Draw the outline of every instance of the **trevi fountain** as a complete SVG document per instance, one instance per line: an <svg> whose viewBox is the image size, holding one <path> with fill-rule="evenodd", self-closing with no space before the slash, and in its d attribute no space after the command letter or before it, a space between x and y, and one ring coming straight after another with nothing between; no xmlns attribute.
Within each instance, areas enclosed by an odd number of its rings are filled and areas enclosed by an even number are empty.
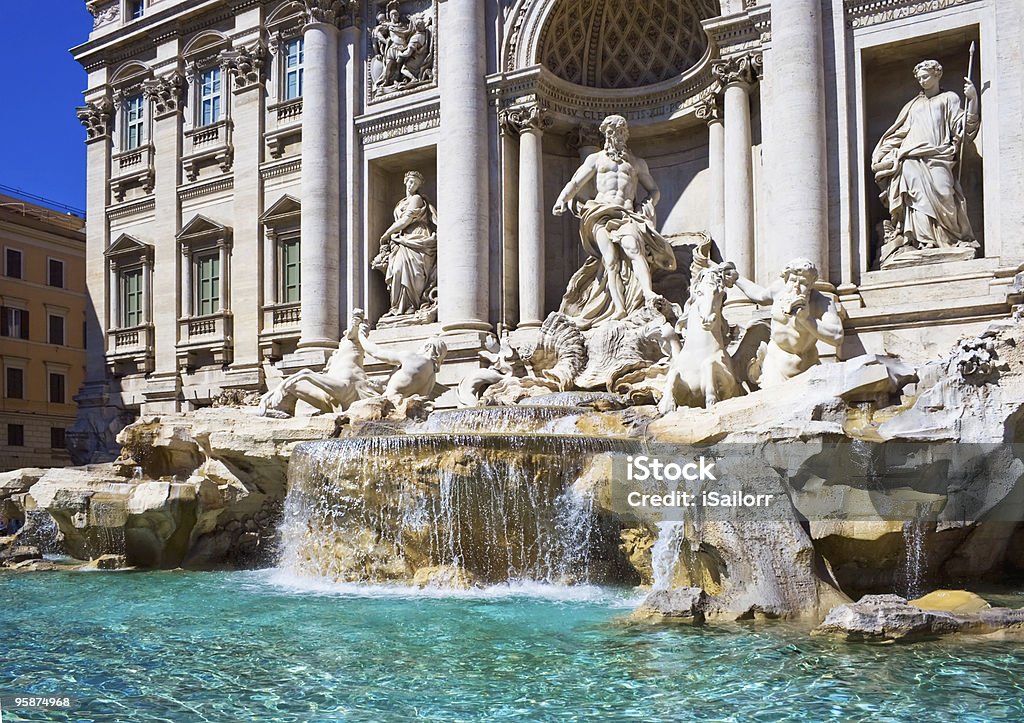
<svg viewBox="0 0 1024 723"><path fill-rule="evenodd" d="M153 366L118 377L123 399L141 399L126 426L83 402L97 440L82 444L79 466L0 474L0 508L18 532L0 539L8 664L14 684L40 693L68 693L81 706L45 720L1020 720L1024 715L1016 671L1024 657L1024 252L1017 232L1021 221L1018 75L1022 13L985 0L938 2L652 2L666 17L693 13L704 40L689 50L696 65L632 79L630 60L610 53L616 23L635 31L618 2L300 3L306 24L306 85L320 89L318 33L363 54L325 75L363 94L359 113L385 113L425 94L441 94L440 136L429 152L398 149L383 159L358 120L367 165L345 166L352 147L344 117L303 128L301 337L267 358L253 384L231 382L232 362L207 403L162 402L144 390L161 374L160 348ZM318 166L306 145L334 132L344 179L353 167L369 200L353 223L339 207L313 203ZM200 346L168 358L182 394L205 384ZM356 228L366 244L334 256L305 246ZM349 274L364 291L341 296L324 274ZM234 111L242 116L246 66L226 65L237 80ZM576 48L573 12L596 23ZM468 70L500 62L484 88ZM242 311L235 311L236 363L243 355ZM682 36L644 52L678 54ZM353 86L349 66L367 69Z"/></svg>

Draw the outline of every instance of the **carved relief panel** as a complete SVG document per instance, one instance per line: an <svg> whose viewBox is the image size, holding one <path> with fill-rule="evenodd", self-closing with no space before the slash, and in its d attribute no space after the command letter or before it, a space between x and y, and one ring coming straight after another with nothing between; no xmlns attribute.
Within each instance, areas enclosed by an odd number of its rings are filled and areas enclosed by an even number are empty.
<svg viewBox="0 0 1024 723"><path fill-rule="evenodd" d="M389 0L385 2L379 1L368 6L372 16L367 23L367 95L370 102L378 101L435 85L437 72L436 31L436 6L433 0Z"/></svg>

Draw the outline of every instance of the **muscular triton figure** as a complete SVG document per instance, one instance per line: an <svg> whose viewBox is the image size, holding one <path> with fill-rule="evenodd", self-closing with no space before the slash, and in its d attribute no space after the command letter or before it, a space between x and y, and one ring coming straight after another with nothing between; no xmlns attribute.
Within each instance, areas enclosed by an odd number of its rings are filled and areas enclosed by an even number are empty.
<svg viewBox="0 0 1024 723"><path fill-rule="evenodd" d="M646 302L651 302L658 298L652 287L651 268L675 269L676 262L671 246L656 229L655 207L660 197L660 192L645 161L635 156L625 145L629 134L626 120L622 116L612 115L606 118L599 128L605 137L604 149L588 156L559 195L553 209L554 215L562 215L568 208L581 218L580 233L583 245L591 256L600 260L604 270L603 280L615 312L610 318L623 318ZM583 204L574 202L575 197L593 179L598 193L594 199ZM638 206L636 197L639 186L646 192L646 199Z"/></svg>

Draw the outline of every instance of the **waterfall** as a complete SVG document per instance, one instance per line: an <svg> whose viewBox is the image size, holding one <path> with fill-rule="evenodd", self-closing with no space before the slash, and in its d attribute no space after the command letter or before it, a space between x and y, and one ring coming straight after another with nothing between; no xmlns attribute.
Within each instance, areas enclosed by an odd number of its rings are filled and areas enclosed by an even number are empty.
<svg viewBox="0 0 1024 723"><path fill-rule="evenodd" d="M651 558L653 575L652 590L665 590L670 588L677 568L682 547L685 537L685 521L663 521L657 523L658 529L658 536L651 550Z"/></svg>
<svg viewBox="0 0 1024 723"><path fill-rule="evenodd" d="M593 562L619 556L617 536L601 535L591 493L576 489L578 477L595 454L631 454L634 443L621 440L568 435L511 433L419 432L321 441L297 445L289 467L289 487L282 524L282 567L295 574L353 582L410 582L417 570L444 566L464 571L478 582L536 581L556 584L594 581ZM462 425L480 426L479 420L461 420ZM483 417L493 421L497 415L486 411ZM444 426L462 415L450 414Z"/></svg>
<svg viewBox="0 0 1024 723"><path fill-rule="evenodd" d="M901 594L908 599L918 598L924 591L924 587L926 568L925 521L919 517L905 522L903 526L904 554L901 570L902 584Z"/></svg>

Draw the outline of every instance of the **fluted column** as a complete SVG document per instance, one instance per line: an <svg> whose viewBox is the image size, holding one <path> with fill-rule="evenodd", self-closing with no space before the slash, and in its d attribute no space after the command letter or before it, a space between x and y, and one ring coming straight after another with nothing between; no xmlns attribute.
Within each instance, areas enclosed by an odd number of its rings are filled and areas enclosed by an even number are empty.
<svg viewBox="0 0 1024 723"><path fill-rule="evenodd" d="M503 123L506 128L519 134L519 192L518 223L519 235L518 258L519 328L540 327L544 316L545 266L545 219L543 159L543 132L550 122L543 107L537 103L510 109L504 114Z"/></svg>
<svg viewBox="0 0 1024 723"><path fill-rule="evenodd" d="M334 13L320 6L330 7L330 3L306 0L309 23L303 29L305 61L303 103L301 205L301 260L302 276L300 348L327 348L335 345L339 334L340 212L339 85L339 31Z"/></svg>
<svg viewBox="0 0 1024 723"><path fill-rule="evenodd" d="M817 267L822 280L828 279L828 209L823 55L821 21L822 5L819 0L788 0L771 3L772 48L765 55L765 72L770 73L777 91L764 97L763 114L772 118L772 125L794 143L766 148L766 170L771 178L785 179L785 183L772 187L770 195L774 222L771 231L771 257L776 259L779 267L794 256L808 257Z"/></svg>
<svg viewBox="0 0 1024 723"><path fill-rule="evenodd" d="M728 253L725 246L725 187L724 183L725 163L725 128L723 119L722 96L720 90L707 97L696 109L696 116L707 123L709 139L709 164L710 186L708 213L708 233L717 245L724 258Z"/></svg>
<svg viewBox="0 0 1024 723"><path fill-rule="evenodd" d="M487 115L488 101L485 84L486 4L477 0L448 0L440 5L439 38L439 84L442 97L438 151L439 164L444 170L444 181L438 186L438 271L439 318L446 332L490 329L488 275L489 256L488 121Z"/></svg>
<svg viewBox="0 0 1024 723"><path fill-rule="evenodd" d="M724 225L725 243L730 260L734 261L740 274L748 278L754 278L754 226L753 181L749 92L756 82L760 59L760 55L741 55L715 63L713 71L724 88L724 200L725 204Z"/></svg>

